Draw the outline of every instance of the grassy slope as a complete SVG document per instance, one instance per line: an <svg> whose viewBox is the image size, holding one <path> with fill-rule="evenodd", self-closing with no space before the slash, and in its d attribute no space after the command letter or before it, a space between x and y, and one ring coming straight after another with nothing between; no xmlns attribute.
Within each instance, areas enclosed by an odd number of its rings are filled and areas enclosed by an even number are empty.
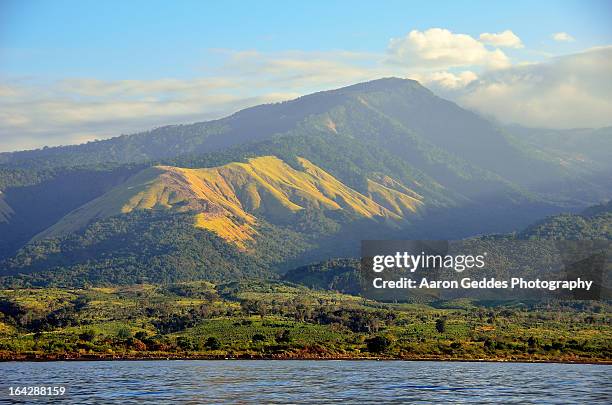
<svg viewBox="0 0 612 405"><path fill-rule="evenodd" d="M139 209L172 209L179 212L194 212L196 226L212 231L222 238L244 249L256 233L255 226L258 216L273 223L291 223L296 212L307 208L328 211L345 210L360 217L399 221L414 214L422 204L422 197L405 186L385 175L380 182L367 179L367 195L362 194L344 184L325 171L303 158L298 158L300 170L295 169L273 155L248 159L246 163L234 162L218 167L198 169L189 169L166 166L157 166L143 170L124 183L72 212L57 223L34 238L38 240L80 230L95 220Z"/></svg>

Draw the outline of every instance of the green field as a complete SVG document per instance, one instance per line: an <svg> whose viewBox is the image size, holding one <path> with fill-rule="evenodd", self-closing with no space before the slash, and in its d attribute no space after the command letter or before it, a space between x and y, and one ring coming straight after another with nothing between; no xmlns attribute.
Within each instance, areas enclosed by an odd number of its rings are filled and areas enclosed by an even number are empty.
<svg viewBox="0 0 612 405"><path fill-rule="evenodd" d="M164 286L138 285L123 287L79 289L34 289L0 290L0 359L156 358L372 358L537 361L612 362L611 304L585 301L533 303L486 303L466 300L425 304L388 304L369 301L356 296L312 289L287 283L254 281L219 285L204 282L182 283Z"/></svg>

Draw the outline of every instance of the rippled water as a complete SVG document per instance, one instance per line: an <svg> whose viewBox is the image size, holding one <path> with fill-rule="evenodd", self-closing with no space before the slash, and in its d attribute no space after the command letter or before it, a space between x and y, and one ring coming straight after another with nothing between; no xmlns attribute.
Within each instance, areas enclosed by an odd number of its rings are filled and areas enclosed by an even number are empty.
<svg viewBox="0 0 612 405"><path fill-rule="evenodd" d="M18 403L26 399L7 398L8 386L39 385L66 385L67 393L61 403L96 404L114 402L124 404L150 402L162 404L189 403L336 403L442 402L463 403L469 402L526 403L612 403L612 367L603 365L436 362L374 361L230 361L152 361L0 363L0 401ZM47 402L40 397L36 403Z"/></svg>

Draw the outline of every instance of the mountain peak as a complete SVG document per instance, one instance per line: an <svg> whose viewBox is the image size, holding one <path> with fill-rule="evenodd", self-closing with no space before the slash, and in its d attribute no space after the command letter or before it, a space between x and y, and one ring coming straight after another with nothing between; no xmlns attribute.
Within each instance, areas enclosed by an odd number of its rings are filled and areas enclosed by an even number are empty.
<svg viewBox="0 0 612 405"><path fill-rule="evenodd" d="M426 89L419 82L415 80L396 77L387 77L373 80L359 83L345 87L342 89L360 90L364 90L368 91L375 90L379 91L382 90L391 90L395 89L399 87L410 87L416 89Z"/></svg>
<svg viewBox="0 0 612 405"><path fill-rule="evenodd" d="M415 80L396 77L386 77L365 82L358 83L332 90L324 91L315 94L332 94L345 95L359 93L382 92L391 92L401 90L424 91L428 93L432 92Z"/></svg>

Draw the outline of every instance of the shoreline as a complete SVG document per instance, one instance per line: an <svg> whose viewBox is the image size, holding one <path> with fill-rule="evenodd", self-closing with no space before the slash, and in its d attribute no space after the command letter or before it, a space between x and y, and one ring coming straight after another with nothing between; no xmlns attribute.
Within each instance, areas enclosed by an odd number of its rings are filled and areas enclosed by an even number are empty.
<svg viewBox="0 0 612 405"><path fill-rule="evenodd" d="M47 355L25 354L6 357L0 357L0 363L15 362L53 362L68 361L72 362L89 361L177 361L201 360L214 361L239 360L260 361L264 360L285 361L293 360L298 361L379 361L452 362L495 363L556 364L577 364L612 365L612 360L599 359L555 359L501 358L477 358L423 357L407 357L403 358L397 357L371 356L356 357L344 356L295 356L279 355L263 356L246 354L242 355L183 355L155 354L142 356L122 355Z"/></svg>

